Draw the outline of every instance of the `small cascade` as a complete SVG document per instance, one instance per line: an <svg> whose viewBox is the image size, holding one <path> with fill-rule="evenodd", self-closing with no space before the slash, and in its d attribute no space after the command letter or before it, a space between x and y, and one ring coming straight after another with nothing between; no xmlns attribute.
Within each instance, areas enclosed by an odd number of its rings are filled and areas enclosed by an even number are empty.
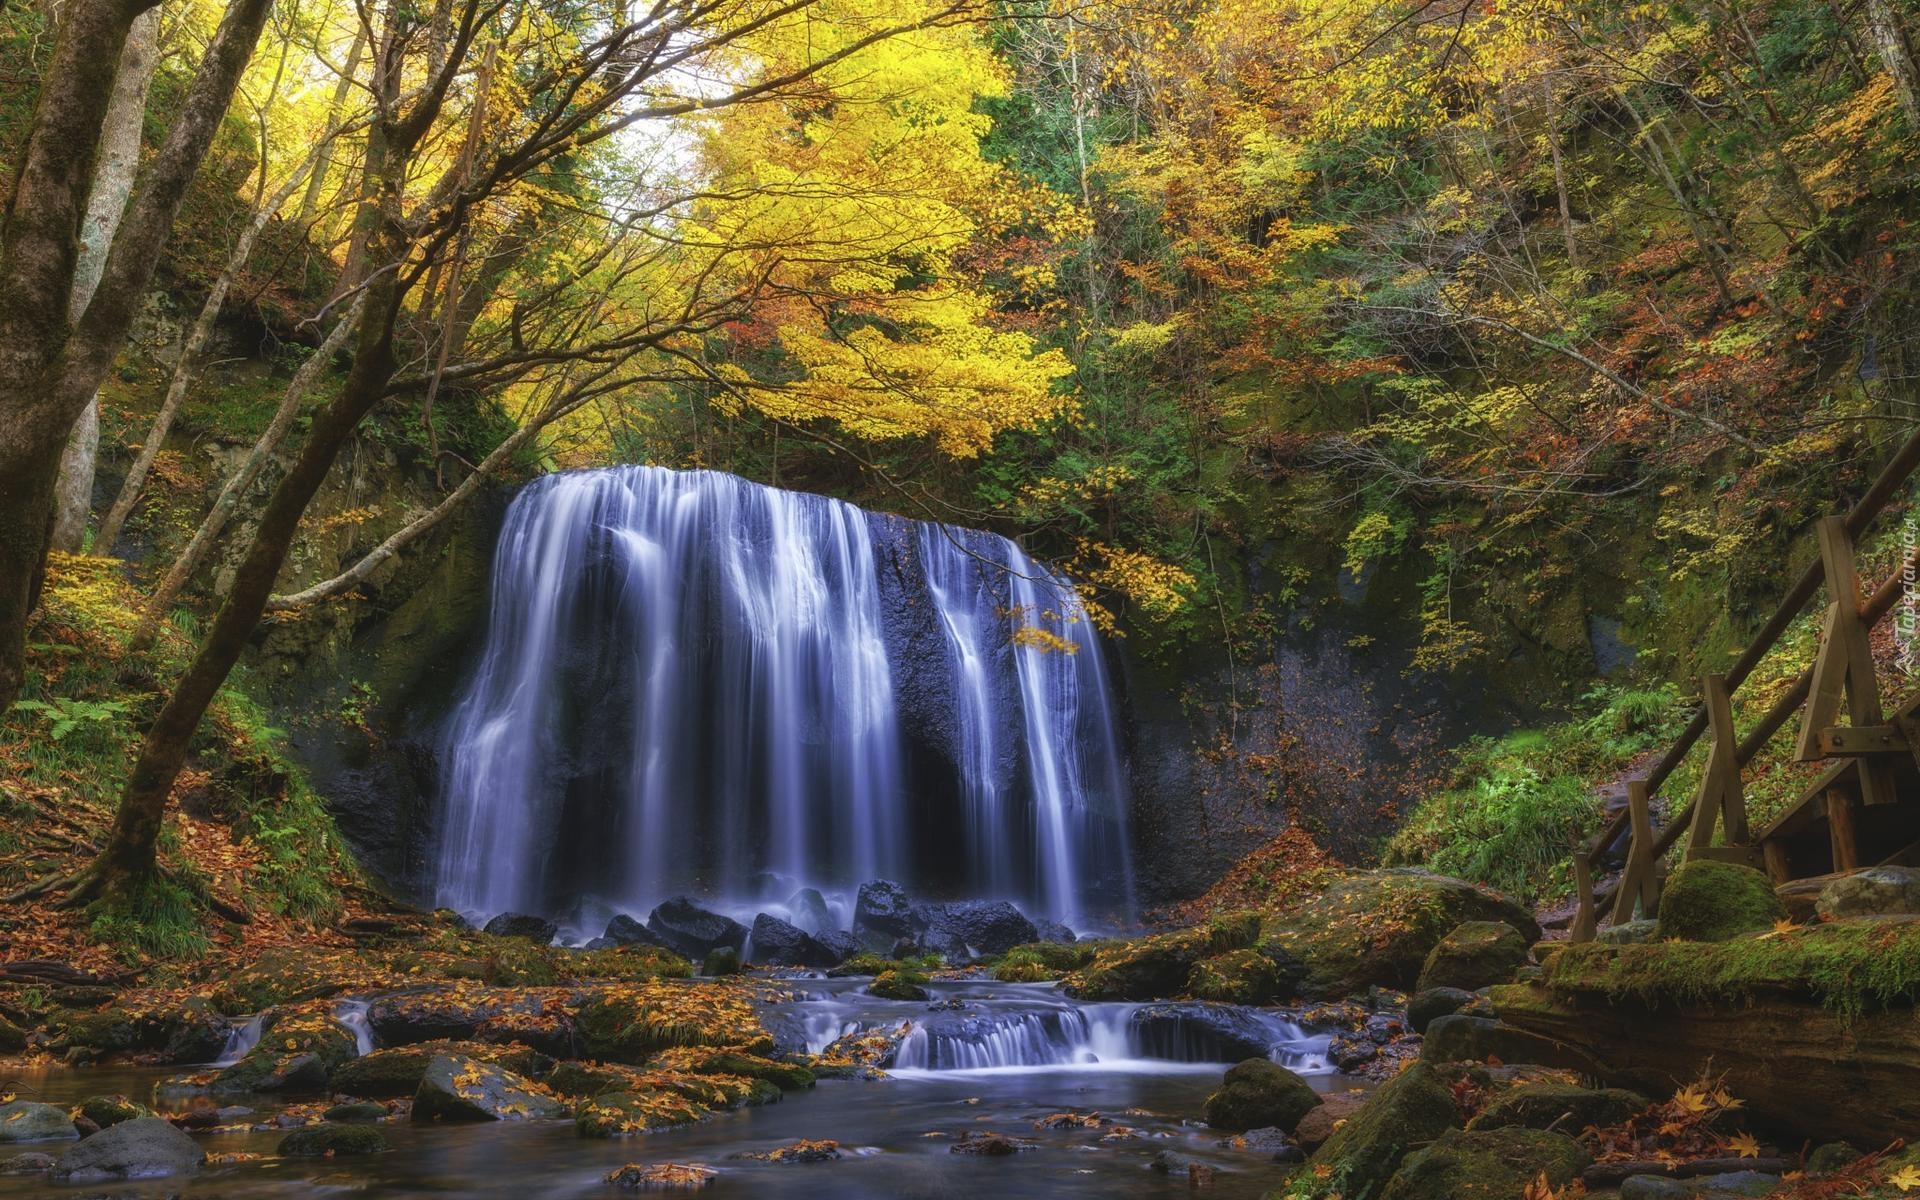
<svg viewBox="0 0 1920 1200"><path fill-rule="evenodd" d="M1000 1067L1065 1065L1081 1061L1091 1036L1088 1016L1076 1009L1053 1010L958 1016L919 1022L901 1043L896 1060L897 1069L940 1071L989 1069Z"/></svg>
<svg viewBox="0 0 1920 1200"><path fill-rule="evenodd" d="M371 1002L364 999L339 1000L333 1011L334 1019L353 1033L356 1041L356 1054L361 1057L371 1052L374 1047L373 1033L368 1018Z"/></svg>
<svg viewBox="0 0 1920 1200"><path fill-rule="evenodd" d="M876 514L826 497L763 487L724 473L633 467L547 475L514 498L497 543L485 650L443 735L436 901L473 916L516 910L562 917L586 900L636 914L681 891L733 899L768 872L833 894L882 876L952 895L1007 899L1070 926L1131 910L1122 743L1098 636L1066 579L998 535Z"/></svg>
<svg viewBox="0 0 1920 1200"><path fill-rule="evenodd" d="M258 1044L262 1035L266 1014L262 1012L233 1023L221 1052L211 1065L221 1067L231 1066L236 1063Z"/></svg>

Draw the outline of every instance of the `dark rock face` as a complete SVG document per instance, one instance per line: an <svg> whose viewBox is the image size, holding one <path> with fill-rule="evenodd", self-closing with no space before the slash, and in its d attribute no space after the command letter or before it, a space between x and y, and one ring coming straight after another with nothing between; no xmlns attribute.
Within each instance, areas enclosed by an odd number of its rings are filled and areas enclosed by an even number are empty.
<svg viewBox="0 0 1920 1200"><path fill-rule="evenodd" d="M523 938L541 945L551 944L557 932L557 925L552 921L534 915L517 913L502 913L487 921L482 932L495 936Z"/></svg>
<svg viewBox="0 0 1920 1200"><path fill-rule="evenodd" d="M913 936L921 930L914 920L913 907L904 888L898 883L885 880L874 880L861 885L857 898L853 927L856 934L871 933L897 938Z"/></svg>
<svg viewBox="0 0 1920 1200"><path fill-rule="evenodd" d="M939 938L950 944L956 942L965 950L980 955L999 955L1016 946L1041 940L1036 926L1013 905L1005 901L963 901L954 903L915 905L912 911L913 918L927 930L924 938Z"/></svg>
<svg viewBox="0 0 1920 1200"><path fill-rule="evenodd" d="M1589 1126L1611 1126L1646 1108L1650 1101L1638 1093L1623 1089L1589 1089L1563 1084L1540 1082L1517 1085L1493 1099L1469 1124L1473 1130L1519 1127L1543 1130L1583 1130Z"/></svg>
<svg viewBox="0 0 1920 1200"><path fill-rule="evenodd" d="M841 960L814 938L796 926L767 913L761 913L756 916L751 932L754 961L774 965L827 968L835 965Z"/></svg>
<svg viewBox="0 0 1920 1200"><path fill-rule="evenodd" d="M1077 935L1071 928L1059 922L1044 918L1034 918L1033 923L1036 930L1036 941L1061 944L1071 944L1077 941Z"/></svg>
<svg viewBox="0 0 1920 1200"><path fill-rule="evenodd" d="M605 941L613 945L650 945L669 948L664 941L645 926L626 914L618 914L609 921L603 935Z"/></svg>
<svg viewBox="0 0 1920 1200"><path fill-rule="evenodd" d="M669 900L655 908L648 918L647 927L664 946L692 959L698 960L715 950L726 948L738 952L743 946L749 931L737 921L703 908L685 896Z"/></svg>
<svg viewBox="0 0 1920 1200"><path fill-rule="evenodd" d="M78 1183L118 1179L152 1178L196 1172L205 1160L199 1145L167 1121L157 1117L146 1117L120 1123L86 1138L61 1155L51 1173L56 1180Z"/></svg>
<svg viewBox="0 0 1920 1200"><path fill-rule="evenodd" d="M1280 1032L1269 1018L1254 1010L1231 1005L1199 1002L1175 1002L1146 1005L1135 1011L1129 1021L1134 1039L1142 1050L1153 1057L1186 1062L1213 1062L1267 1057L1280 1038Z"/></svg>
<svg viewBox="0 0 1920 1200"><path fill-rule="evenodd" d="M1484 1061L1491 1057L1506 1063L1521 1063L1570 1069L1593 1075L1602 1074L1599 1064L1583 1050L1535 1033L1507 1025L1495 1019L1457 1013L1437 1018L1429 1025L1422 1048L1422 1060L1436 1063Z"/></svg>

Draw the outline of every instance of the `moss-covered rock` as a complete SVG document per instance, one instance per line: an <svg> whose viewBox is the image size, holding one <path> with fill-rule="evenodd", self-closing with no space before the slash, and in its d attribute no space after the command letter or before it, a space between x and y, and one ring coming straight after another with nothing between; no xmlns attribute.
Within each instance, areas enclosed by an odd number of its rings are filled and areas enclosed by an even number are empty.
<svg viewBox="0 0 1920 1200"><path fill-rule="evenodd" d="M101 1129L126 1121L156 1115L147 1107L125 1095L93 1095L82 1100L74 1108L71 1114L75 1120L84 1119Z"/></svg>
<svg viewBox="0 0 1920 1200"><path fill-rule="evenodd" d="M1861 869L1832 879L1819 892L1814 908L1819 919L1827 921L1893 915L1908 915L1920 913L1920 870L1896 865Z"/></svg>
<svg viewBox="0 0 1920 1200"><path fill-rule="evenodd" d="M0 1054L13 1054L25 1050L27 1043L27 1031L0 1015Z"/></svg>
<svg viewBox="0 0 1920 1200"><path fill-rule="evenodd" d="M1186 987L1187 994L1202 1000L1248 1005L1270 1004L1288 997L1303 968L1295 972L1293 979L1286 979L1276 961L1252 949L1242 949L1200 960L1192 969Z"/></svg>
<svg viewBox="0 0 1920 1200"><path fill-rule="evenodd" d="M1035 982L1058 978L1087 966L1093 959L1099 944L1088 942L1066 943L1042 942L1016 946L1003 955L994 968L994 979L1003 982Z"/></svg>
<svg viewBox="0 0 1920 1200"><path fill-rule="evenodd" d="M613 985L590 994L574 1010L574 1024L582 1049L587 1057L616 1062L643 1063L656 1053L679 1045L734 1049L761 1056L771 1054L774 1040L759 1020L746 988L731 983L651 981L646 983Z"/></svg>
<svg viewBox="0 0 1920 1200"><path fill-rule="evenodd" d="M1450 1078L1432 1064L1418 1061L1374 1092L1357 1114L1351 1117L1312 1155L1307 1166L1290 1180L1284 1194L1290 1200L1316 1200L1336 1196L1349 1200L1366 1200L1377 1196L1412 1148L1435 1140L1461 1124L1450 1087Z"/></svg>
<svg viewBox="0 0 1920 1200"><path fill-rule="evenodd" d="M1506 1128L1493 1130L1445 1132L1433 1145L1410 1155L1387 1184L1381 1200L1517 1200L1530 1184L1543 1177L1553 1189L1561 1189L1576 1179L1592 1160L1579 1143L1566 1135L1525 1128Z"/></svg>
<svg viewBox="0 0 1920 1200"><path fill-rule="evenodd" d="M1578 1134L1591 1126L1615 1125L1647 1107L1649 1101L1639 1093L1619 1088L1593 1089L1551 1082L1532 1082L1510 1088L1494 1098L1468 1123L1468 1130L1523 1128Z"/></svg>
<svg viewBox="0 0 1920 1200"><path fill-rule="evenodd" d="M1516 970L1527 961L1528 947L1519 930L1504 922L1470 921L1457 926L1436 944L1423 965L1417 984L1418 989L1455 988L1470 992L1493 984L1511 981Z"/></svg>
<svg viewBox="0 0 1920 1200"><path fill-rule="evenodd" d="M1533 1032L1506 1025L1494 1018L1457 1013L1434 1020L1428 1027L1421 1049L1421 1059L1434 1063L1485 1062L1490 1060L1564 1068L1597 1075L1600 1066L1590 1054L1579 1048Z"/></svg>
<svg viewBox="0 0 1920 1200"><path fill-rule="evenodd" d="M469 1042L437 1041L376 1049L339 1067L329 1079L330 1091L343 1096L383 1098L414 1094L434 1057L454 1052L490 1062L525 1076L538 1077L551 1065L552 1059L524 1046Z"/></svg>
<svg viewBox="0 0 1920 1200"><path fill-rule="evenodd" d="M412 1116L413 1122L518 1120L565 1116L567 1107L538 1084L504 1069L464 1055L443 1053L432 1060L415 1094Z"/></svg>
<svg viewBox="0 0 1920 1200"><path fill-rule="evenodd" d="M1069 995L1086 1000L1151 1000L1183 995L1199 961L1254 947L1261 937L1261 919L1256 913L1238 913L1217 916L1204 926L1136 939L1104 943L1095 950L1092 960L1065 980L1061 986Z"/></svg>
<svg viewBox="0 0 1920 1200"><path fill-rule="evenodd" d="M874 978L866 989L868 993L879 998L904 1001L923 1001L928 999L929 994L923 985L927 981L924 975L903 969L893 969L882 972Z"/></svg>
<svg viewBox="0 0 1920 1200"><path fill-rule="evenodd" d="M1656 933L1661 940L1672 939L1705 942L1724 942L1743 933L1764 931L1787 918L1787 911L1766 875L1749 867L1699 858L1684 864L1671 874L1662 892Z"/></svg>
<svg viewBox="0 0 1920 1200"><path fill-rule="evenodd" d="M1460 1011L1473 1002L1475 997L1472 991L1449 987L1437 987L1420 991L1409 999L1407 1010L1408 1023L1414 1032L1424 1034L1434 1020Z"/></svg>
<svg viewBox="0 0 1920 1200"><path fill-rule="evenodd" d="M640 1091L605 1093L583 1102L575 1111L576 1130L581 1137L612 1138L636 1135L695 1122L708 1115L709 1109L668 1089L649 1089Z"/></svg>
<svg viewBox="0 0 1920 1200"><path fill-rule="evenodd" d="M667 1050L654 1057L648 1065L653 1068L707 1075L728 1075L766 1081L784 1091L804 1090L814 1086L815 1074L806 1066L738 1052L694 1047L685 1047Z"/></svg>
<svg viewBox="0 0 1920 1200"><path fill-rule="evenodd" d="M1228 1069L1220 1088L1208 1097L1205 1106L1205 1120L1209 1126L1230 1132L1243 1132L1250 1129L1274 1127L1291 1132L1306 1113L1321 1103L1321 1097L1304 1079L1277 1063L1265 1058L1250 1058Z"/></svg>
<svg viewBox="0 0 1920 1200"><path fill-rule="evenodd" d="M1362 992L1372 985L1407 990L1414 988L1429 955L1448 933L1469 921L1501 922L1517 930L1523 947L1539 937L1539 928L1529 911L1514 900L1462 880L1414 870L1346 872L1321 894L1288 914L1269 921L1264 938L1306 964L1308 971L1299 988L1304 995L1334 999Z"/></svg>
<svg viewBox="0 0 1920 1200"><path fill-rule="evenodd" d="M281 1139L276 1152L283 1157L317 1157L363 1155L382 1152L389 1148L387 1139L380 1130L364 1124L341 1124L324 1123L296 1129Z"/></svg>
<svg viewBox="0 0 1920 1200"><path fill-rule="evenodd" d="M271 1023L259 1041L240 1061L219 1072L209 1087L216 1095L250 1092L304 1093L324 1090L334 1072L357 1056L356 1034L324 1012L310 1011L291 1014Z"/></svg>
<svg viewBox="0 0 1920 1200"><path fill-rule="evenodd" d="M383 1120L390 1113L385 1105L368 1101L355 1101L333 1105L322 1112L322 1120L329 1122L365 1122Z"/></svg>

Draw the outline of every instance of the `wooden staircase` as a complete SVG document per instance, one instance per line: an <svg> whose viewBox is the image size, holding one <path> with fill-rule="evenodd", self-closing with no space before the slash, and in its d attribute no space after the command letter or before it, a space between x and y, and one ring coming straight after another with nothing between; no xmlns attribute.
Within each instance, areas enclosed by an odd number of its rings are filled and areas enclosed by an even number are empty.
<svg viewBox="0 0 1920 1200"><path fill-rule="evenodd" d="M1868 640L1872 629L1897 606L1911 585L1920 604L1920 544L1906 545L1901 566L1869 595L1863 595L1853 547L1920 463L1920 432L1898 450L1853 510L1818 524L1819 559L1807 567L1756 637L1725 673L1701 676L1701 707L1644 779L1628 782L1628 804L1591 843L1576 848L1573 862L1579 901L1570 936L1574 942L1592 940L1602 919L1618 924L1657 913L1668 854L1684 839L1683 859L1720 859L1762 868L1778 884L1884 863L1920 864L1920 692L1886 712ZM1738 688L1819 592L1828 597L1816 659L1743 737L1734 726L1733 700ZM1792 761L1828 764L1782 813L1757 830L1750 827L1741 772L1795 718L1800 722ZM1657 792L1697 747L1706 754L1695 796L1661 829L1651 817ZM1595 884L1623 833L1630 833L1623 869L1611 888Z"/></svg>

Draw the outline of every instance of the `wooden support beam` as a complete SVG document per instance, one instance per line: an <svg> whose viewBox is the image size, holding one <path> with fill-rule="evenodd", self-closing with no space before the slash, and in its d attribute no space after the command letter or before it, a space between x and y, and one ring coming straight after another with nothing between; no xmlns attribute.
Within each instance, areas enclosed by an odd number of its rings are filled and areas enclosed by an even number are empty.
<svg viewBox="0 0 1920 1200"><path fill-rule="evenodd" d="M1823 734L1828 744L1845 744L1848 736L1835 728L1835 720L1844 704L1855 737L1869 743L1875 739L1871 731L1886 725L1868 637L1869 626L1864 617L1852 537L1844 520L1828 516L1817 525L1822 568L1829 599L1796 752L1796 761L1821 759ZM1896 798L1892 778L1882 763L1863 760L1860 770L1860 800L1865 805L1892 803Z"/></svg>
<svg viewBox="0 0 1920 1200"><path fill-rule="evenodd" d="M1655 841L1651 825L1650 804L1647 780L1628 780L1628 802L1631 836L1626 865L1616 894L1612 920L1617 925L1634 919L1636 903L1643 917L1653 917L1657 912L1659 882L1655 873Z"/></svg>
<svg viewBox="0 0 1920 1200"><path fill-rule="evenodd" d="M1855 828L1852 796L1846 789L1834 788L1826 792L1826 808L1834 872L1854 871L1858 865L1858 846Z"/></svg>
<svg viewBox="0 0 1920 1200"><path fill-rule="evenodd" d="M1787 850L1783 842L1776 840L1764 840L1761 845L1766 872L1773 883L1777 886L1792 880L1791 864Z"/></svg>
<svg viewBox="0 0 1920 1200"><path fill-rule="evenodd" d="M1716 823L1724 818L1726 843L1744 847L1751 837L1742 787L1729 690L1724 676L1711 674L1701 677L1703 704L1707 712L1709 757L1695 799L1687 855L1689 859L1700 857L1712 846Z"/></svg>
<svg viewBox="0 0 1920 1200"><path fill-rule="evenodd" d="M1817 731L1817 742L1821 757L1862 757L1870 755L1886 755L1909 756L1912 751L1905 732L1894 724L1858 727L1830 727Z"/></svg>
<svg viewBox="0 0 1920 1200"><path fill-rule="evenodd" d="M1574 866L1578 900L1575 918L1569 932L1570 941L1577 944L1593 941L1597 930L1597 909L1593 887L1592 870L1585 853L1575 853Z"/></svg>

